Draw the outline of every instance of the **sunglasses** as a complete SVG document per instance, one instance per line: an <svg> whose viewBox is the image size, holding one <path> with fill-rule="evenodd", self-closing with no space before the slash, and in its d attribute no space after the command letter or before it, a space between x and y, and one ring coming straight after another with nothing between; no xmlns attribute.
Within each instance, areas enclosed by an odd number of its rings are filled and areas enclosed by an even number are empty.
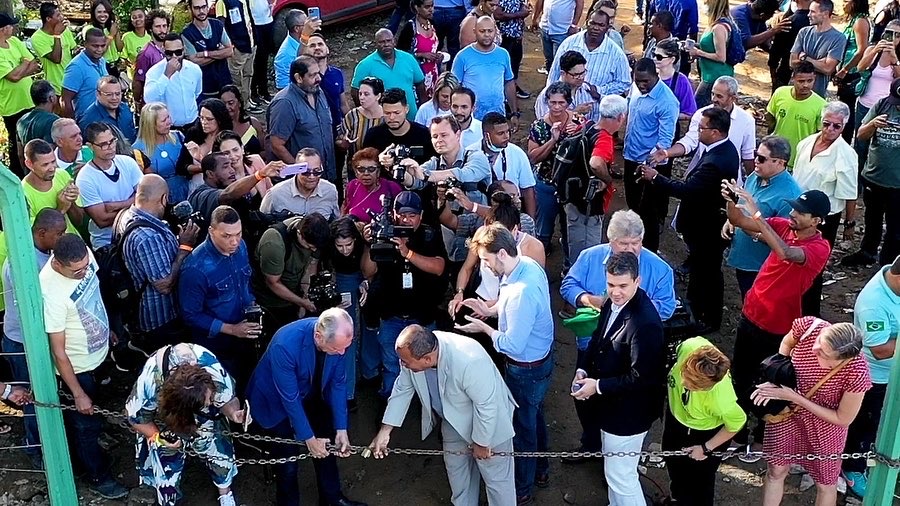
<svg viewBox="0 0 900 506"><path fill-rule="evenodd" d="M166 57L180 57L184 54L184 50L182 49L180 50L165 50L164 53Z"/></svg>
<svg viewBox="0 0 900 506"><path fill-rule="evenodd" d="M822 121L822 125L823 129L833 129L837 130L842 129L844 125L845 124L836 122Z"/></svg>
<svg viewBox="0 0 900 506"><path fill-rule="evenodd" d="M784 161L783 159L779 158L771 157L767 157L756 152L755 154L755 158L758 163L765 163L769 160L780 160Z"/></svg>
<svg viewBox="0 0 900 506"><path fill-rule="evenodd" d="M656 61L661 61L667 58L673 57L673 56L656 53L653 54L655 55L653 55Z"/></svg>
<svg viewBox="0 0 900 506"><path fill-rule="evenodd" d="M363 173L375 173L379 170L379 166L369 165L364 165L362 166L357 166L355 169L356 172Z"/></svg>
<svg viewBox="0 0 900 506"><path fill-rule="evenodd" d="M306 177L321 177L325 173L324 169L320 169L314 170L311 169L306 171L307 172L300 174Z"/></svg>

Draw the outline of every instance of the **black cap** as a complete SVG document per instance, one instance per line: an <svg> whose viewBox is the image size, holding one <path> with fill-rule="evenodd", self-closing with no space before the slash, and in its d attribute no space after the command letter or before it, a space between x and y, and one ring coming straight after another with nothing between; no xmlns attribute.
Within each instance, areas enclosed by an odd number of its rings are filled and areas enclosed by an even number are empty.
<svg viewBox="0 0 900 506"><path fill-rule="evenodd" d="M5 13L0 13L0 28L12 25L17 25L19 22L19 18L10 16Z"/></svg>
<svg viewBox="0 0 900 506"><path fill-rule="evenodd" d="M795 210L801 213L811 214L812 216L824 219L830 214L831 207L828 196L820 190L810 190L803 193L796 199L786 199L790 206Z"/></svg>

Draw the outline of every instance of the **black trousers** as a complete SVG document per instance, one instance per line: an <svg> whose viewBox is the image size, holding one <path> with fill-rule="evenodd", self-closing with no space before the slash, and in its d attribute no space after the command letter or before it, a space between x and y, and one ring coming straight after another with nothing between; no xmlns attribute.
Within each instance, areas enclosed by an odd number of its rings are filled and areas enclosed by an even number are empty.
<svg viewBox="0 0 900 506"><path fill-rule="evenodd" d="M856 125L855 118L857 98L855 91L855 86L841 85L837 85L837 95L839 100L848 106L850 113L847 123L849 125ZM845 141L852 146L852 141L855 130L852 128L845 128L841 135ZM849 82L853 81L860 75L855 72L853 73L848 73L843 82Z"/></svg>
<svg viewBox="0 0 900 506"><path fill-rule="evenodd" d="M601 425L597 418L597 413L596 409L591 409L588 403L573 399L577 415L583 429L580 441L583 450L593 452L598 451L602 451L602 439L600 430L596 429ZM582 356L587 350L578 350L577 356L579 362Z"/></svg>
<svg viewBox="0 0 900 506"><path fill-rule="evenodd" d="M267 97L271 96L268 87L268 66L269 58L275 53L274 43L273 22L265 25L253 25L254 39L257 45L253 65L253 75L251 81L251 95L254 97ZM246 100L251 97L245 97Z"/></svg>
<svg viewBox="0 0 900 506"><path fill-rule="evenodd" d="M644 225L645 232L643 242L643 247L655 253L659 247L659 240L664 220L668 213L669 196L667 192L660 187L644 180L638 181L639 174L638 169L639 163L625 159L623 164L624 172L624 182L627 207L639 214ZM671 161L655 167L662 176L671 177Z"/></svg>
<svg viewBox="0 0 900 506"><path fill-rule="evenodd" d="M866 392L858 415L850 425L844 451L848 453L866 452L870 450L875 441L886 394L887 384L873 384L871 389ZM843 462L842 469L848 472L866 472L866 459L848 459Z"/></svg>
<svg viewBox="0 0 900 506"><path fill-rule="evenodd" d="M759 377L760 364L766 358L778 352L783 335L768 332L758 327L742 315L737 328L733 356L731 362L731 374L735 392L737 396L739 405L749 414L752 403L750 396ZM764 432L764 422L759 419L752 433L754 441L761 444ZM747 425L733 438L741 443L748 443L749 430Z"/></svg>
<svg viewBox="0 0 900 506"><path fill-rule="evenodd" d="M722 270L722 256L724 249L724 243L719 234L719 229L711 226L707 233L692 232L683 234L684 241L689 251L687 261L690 270L686 295L697 320L714 329L721 327L724 290L724 276Z"/></svg>
<svg viewBox="0 0 900 506"><path fill-rule="evenodd" d="M758 275L758 271L750 271L735 269L735 275L741 295L742 303Z"/></svg>
<svg viewBox="0 0 900 506"><path fill-rule="evenodd" d="M810 316L821 317L821 298L823 286L823 279L824 267L823 271L818 274L812 285L803 296L802 301L802 310L804 316ZM828 216L818 227L823 236L828 242L832 250L836 241L837 233L840 224L842 213L835 213Z"/></svg>
<svg viewBox="0 0 900 506"><path fill-rule="evenodd" d="M889 188L881 186L862 178L863 188L863 199L866 207L865 218L865 231L859 248L873 256L878 252L878 247L882 240L883 225L886 221L886 230L883 237L883 242L879 259L879 265L891 264L900 252L900 202L900 188Z"/></svg>
<svg viewBox="0 0 900 506"><path fill-rule="evenodd" d="M3 121L8 133L8 154L10 163L9 168L13 173L22 180L26 174L23 164L23 161L19 159L19 144L16 127L18 120L32 109L26 109L15 114L8 116L3 116Z"/></svg>
<svg viewBox="0 0 900 506"><path fill-rule="evenodd" d="M716 473L722 458L710 456L700 462L686 456L664 457L670 481L671 497L679 504L690 506L713 506L715 498ZM699 445L708 441L719 431L721 427L708 430L698 430L689 428L681 424L671 413L667 412L665 417L662 450L680 450L687 447ZM711 448L712 451L721 451L727 448L729 441L716 448Z"/></svg>
<svg viewBox="0 0 900 506"><path fill-rule="evenodd" d="M522 38L516 38L504 36L501 43L501 47L505 48L508 52L510 56L514 79L518 79L521 62L523 58L523 42Z"/></svg>

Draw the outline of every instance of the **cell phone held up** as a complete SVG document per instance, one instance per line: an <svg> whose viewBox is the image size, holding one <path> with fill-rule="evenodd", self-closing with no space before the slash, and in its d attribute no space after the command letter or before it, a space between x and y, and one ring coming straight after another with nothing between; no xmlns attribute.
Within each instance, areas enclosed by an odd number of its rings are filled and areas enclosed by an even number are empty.
<svg viewBox="0 0 900 506"><path fill-rule="evenodd" d="M308 15L310 18L317 19L321 19L321 16L319 7L309 7L308 10Z"/></svg>
<svg viewBox="0 0 900 506"><path fill-rule="evenodd" d="M308 165L305 161L300 163L297 163L286 165L280 170L279 175L282 178L286 178L295 175L299 173L304 173L308 169Z"/></svg>
<svg viewBox="0 0 900 506"><path fill-rule="evenodd" d="M727 187L726 188L726 192L729 198L734 204L738 204L739 200L739 197L735 190L729 186Z"/></svg>

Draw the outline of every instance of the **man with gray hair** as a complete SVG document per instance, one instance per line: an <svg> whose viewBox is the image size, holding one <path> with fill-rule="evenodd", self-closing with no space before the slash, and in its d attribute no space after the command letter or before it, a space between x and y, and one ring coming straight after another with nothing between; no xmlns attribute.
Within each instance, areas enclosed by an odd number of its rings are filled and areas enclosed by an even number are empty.
<svg viewBox="0 0 900 506"><path fill-rule="evenodd" d="M763 219L774 217L789 218L791 210L788 200L796 198L802 191L787 168L787 162L790 158L791 149L789 141L782 137L771 135L763 138L757 149L754 172L747 177L744 188L757 203ZM751 235L727 221L723 227L723 238L732 241L730 252L726 261L727 265L734 268L742 301L755 280L760 269L771 251L770 247L755 234Z"/></svg>
<svg viewBox="0 0 900 506"><path fill-rule="evenodd" d="M428 436L440 418L444 459L452 494L451 503L455 505L474 505L479 503L480 485L477 473L484 479L489 506L515 506L514 459L506 456L494 458L493 452L509 452L513 450L513 413L516 407L512 394L484 348L472 339L449 332L431 331L419 325L410 325L403 330L397 339L395 347L403 367L389 398L382 426L370 445L376 458L384 458L392 430L402 425L414 394L418 395L422 405L421 432L423 440Z"/></svg>
<svg viewBox="0 0 900 506"><path fill-rule="evenodd" d="M751 174L755 168L754 161L754 153L756 146L756 122L751 114L737 105L739 89L738 81L730 76L722 76L714 81L711 93L711 104L696 111L691 120L688 132L672 146L665 149L659 149L651 154L651 159L658 164L663 163L666 159L685 155L694 151L694 158L698 160L706 149L699 141L699 127L703 111L712 107L723 109L730 114L731 122L728 138L737 149L743 166L743 171L738 171L738 183L742 182L745 174ZM661 210L668 210L664 206Z"/></svg>
<svg viewBox="0 0 900 506"><path fill-rule="evenodd" d="M665 261L653 252L642 247L645 230L641 217L632 210L619 210L613 214L609 222L607 233L610 242L585 249L578 257L561 283L560 294L567 303L579 308L593 308L598 315L607 298L606 263L612 255L628 251L634 254L638 259L640 274L640 286L647 294L663 322L673 315L676 305L673 270ZM601 447L599 431L589 429L597 426L589 417L590 413L582 409L583 403L575 402L576 410L584 430L581 440L581 449L588 451L599 451ZM579 357L585 352L590 341L592 332L576 336ZM572 458L564 461L568 463L580 462L585 459Z"/></svg>
<svg viewBox="0 0 900 506"><path fill-rule="evenodd" d="M58 169L65 171L74 178L77 173L85 164L84 151L91 151L88 149L83 151L83 138L81 130L74 119L68 118L61 118L54 121L51 130L52 143L56 146L55 152Z"/></svg>
<svg viewBox="0 0 900 506"><path fill-rule="evenodd" d="M843 213L843 240L852 241L854 236L856 204L858 187L858 158L855 151L843 138L841 134L848 123L850 116L849 106L841 102L834 101L826 104L821 113L821 131L800 141L797 146L797 154L793 169L793 176L802 190L820 190L828 196L831 208L830 213L818 227L833 250ZM804 296L803 315L820 316L821 295L823 278L821 272Z"/></svg>
<svg viewBox="0 0 900 506"><path fill-rule="evenodd" d="M305 318L286 325L276 332L254 371L247 388L247 398L253 407L253 414L257 431L265 435L304 441L312 457L317 479L319 503L331 506L365 506L364 503L349 500L343 495L335 456L349 457L350 440L347 433L348 419L345 370L346 349L351 345L354 333L354 324L348 313L339 307L325 310L318 318ZM300 495L298 476L299 466L297 462L288 462L275 465L276 504L288 506L300 506ZM294 455L295 447L282 444L267 445L273 457L279 458ZM333 434L335 448L330 452L326 446Z"/></svg>

